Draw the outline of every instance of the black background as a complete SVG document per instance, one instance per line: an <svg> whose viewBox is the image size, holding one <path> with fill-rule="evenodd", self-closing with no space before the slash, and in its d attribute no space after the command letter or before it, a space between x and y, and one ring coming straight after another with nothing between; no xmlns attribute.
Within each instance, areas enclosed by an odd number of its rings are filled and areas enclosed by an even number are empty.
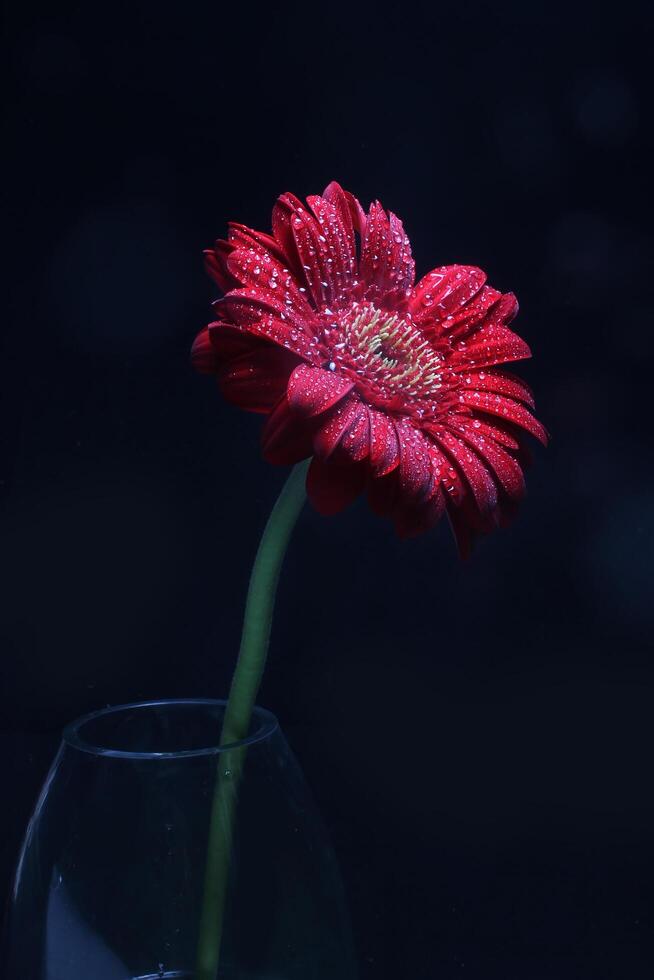
<svg viewBox="0 0 654 980"><path fill-rule="evenodd" d="M285 567L262 702L278 713L328 822L347 881L364 980L642 978L654 975L654 663L651 646L652 461L649 442L652 366L651 132L647 89L653 22L637 6L548 3L393 4L386 10L353 4L8 3L7 10L6 209L9 283L4 292L3 423L8 423L2 487L2 815L0 887L5 894L20 838L64 722L90 709L141 698L224 695L237 647L243 596L257 539L285 473L260 461L257 418L224 405L210 380L192 373L187 352L215 294L200 255L232 218L265 230L278 192L315 193L336 178L367 204L375 196L404 219L421 274L444 262L481 264L497 288L516 291L522 305L517 325L535 357L520 369L536 389L539 413L554 437L528 474L529 496L515 525L481 542L468 563L459 562L447 526L404 544L361 503L336 519L304 513Z"/></svg>

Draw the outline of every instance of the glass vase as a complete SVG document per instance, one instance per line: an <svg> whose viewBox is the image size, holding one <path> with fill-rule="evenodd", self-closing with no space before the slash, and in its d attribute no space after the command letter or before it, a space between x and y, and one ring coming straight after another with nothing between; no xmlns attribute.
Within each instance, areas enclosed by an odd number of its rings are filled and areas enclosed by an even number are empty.
<svg viewBox="0 0 654 980"><path fill-rule="evenodd" d="M132 980L136 978L193 978L201 908L210 811L218 770L225 765L224 749L216 747L226 703L212 700L178 700L127 705L95 712L68 726L38 801L21 851L9 912L6 976L10 980ZM297 763L273 714L256 708L249 737L235 747L245 754L230 861L219 973L220 980L350 980L355 973L343 893L335 858Z"/></svg>

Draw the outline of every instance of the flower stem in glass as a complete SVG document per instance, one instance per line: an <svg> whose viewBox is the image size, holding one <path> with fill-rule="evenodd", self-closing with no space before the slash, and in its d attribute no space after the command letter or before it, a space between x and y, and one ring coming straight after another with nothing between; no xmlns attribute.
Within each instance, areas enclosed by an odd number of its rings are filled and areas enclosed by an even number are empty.
<svg viewBox="0 0 654 980"><path fill-rule="evenodd" d="M277 584L290 537L306 499L305 482L309 461L304 461L293 468L272 510L259 545L249 583L240 648L223 722L220 744L228 747L243 740L249 733L252 714L266 662ZM219 964L227 886L240 779L245 759L245 748L240 746L219 753L218 771L211 812L203 900L197 954L196 980L215 980Z"/></svg>

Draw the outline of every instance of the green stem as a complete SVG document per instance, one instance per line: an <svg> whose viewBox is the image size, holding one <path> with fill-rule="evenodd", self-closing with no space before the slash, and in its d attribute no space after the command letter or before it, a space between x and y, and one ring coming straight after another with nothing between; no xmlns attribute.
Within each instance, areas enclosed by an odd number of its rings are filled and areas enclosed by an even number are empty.
<svg viewBox="0 0 654 980"><path fill-rule="evenodd" d="M261 539L251 574L246 604L239 656L232 680L220 741L220 746L230 746L242 741L249 733L251 718L266 662L276 591L281 568L291 534L306 499L305 481L309 460L296 465L289 476L274 506ZM197 955L196 980L215 980L219 964L225 902L239 786L246 750L242 745L220 752L218 771L211 812L203 899Z"/></svg>

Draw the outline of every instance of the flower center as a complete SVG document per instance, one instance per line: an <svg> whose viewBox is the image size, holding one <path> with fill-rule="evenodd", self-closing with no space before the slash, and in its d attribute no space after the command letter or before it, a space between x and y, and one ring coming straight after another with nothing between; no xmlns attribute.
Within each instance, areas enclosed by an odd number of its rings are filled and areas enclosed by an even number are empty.
<svg viewBox="0 0 654 980"><path fill-rule="evenodd" d="M332 315L323 335L325 345L331 355L327 366L333 370L337 369L354 378L362 392L375 403L399 406L408 400L434 400L443 386L443 358L410 320L397 314L380 310L370 303L354 303L338 317L337 323Z"/></svg>

